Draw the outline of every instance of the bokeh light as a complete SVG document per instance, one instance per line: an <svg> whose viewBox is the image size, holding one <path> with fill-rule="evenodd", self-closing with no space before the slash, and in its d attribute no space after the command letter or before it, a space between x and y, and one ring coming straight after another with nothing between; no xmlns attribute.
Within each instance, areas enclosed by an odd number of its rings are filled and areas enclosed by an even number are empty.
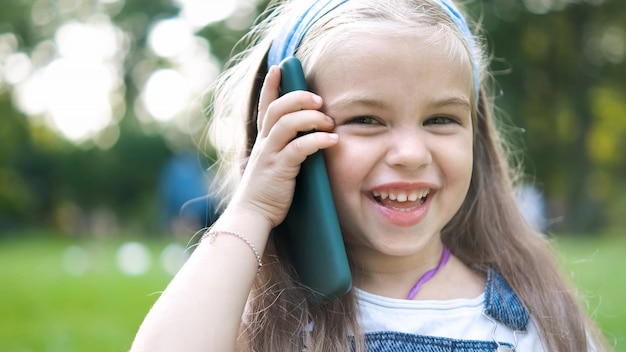
<svg viewBox="0 0 626 352"><path fill-rule="evenodd" d="M127 242L118 249L116 256L116 261L119 269L125 274L131 276L137 276L143 274L148 270L149 270L152 263L151 255L146 246L138 242Z"/></svg>
<svg viewBox="0 0 626 352"><path fill-rule="evenodd" d="M63 253L63 264L65 271L75 276L81 276L87 273L92 267L92 265L89 253L82 247L78 245L70 245Z"/></svg>
<svg viewBox="0 0 626 352"><path fill-rule="evenodd" d="M164 248L161 254L160 259L161 264L166 273L172 276L176 274L188 258L190 254L185 247L177 243L171 243Z"/></svg>
<svg viewBox="0 0 626 352"><path fill-rule="evenodd" d="M16 106L28 115L44 115L44 122L70 140L82 142L93 138L122 116L114 116L114 111L125 111L121 109L114 109L114 102L109 98L117 91L124 88L121 80L122 64L121 60L124 36L120 29L110 23L107 17L97 14L84 22L70 21L60 26L56 31L54 37L54 55L50 51L50 44L42 44L33 51L33 58L45 63L29 74L33 66L27 56L18 56L13 65L19 69L9 81L16 86L13 98Z"/></svg>
<svg viewBox="0 0 626 352"><path fill-rule="evenodd" d="M186 84L185 80L180 73L175 70L169 69L162 69L153 73L147 81L142 94L142 100L148 112L158 121L168 121L183 111L191 95Z"/></svg>
<svg viewBox="0 0 626 352"><path fill-rule="evenodd" d="M148 43L150 47L156 55L167 58L171 58L180 54L190 46L193 36L193 30L191 26L188 22L178 19L169 19L165 20L159 21L152 27L148 37Z"/></svg>
<svg viewBox="0 0 626 352"><path fill-rule="evenodd" d="M180 17L189 22L194 28L201 28L211 23L223 20L229 17L237 8L237 1L218 1L196 0L177 0L175 1L181 8Z"/></svg>
<svg viewBox="0 0 626 352"><path fill-rule="evenodd" d="M51 1L37 0L30 9L30 17L33 25L53 29L51 39L44 39L29 50L20 51L18 39L12 33L0 34L0 86L11 86L14 106L30 117L32 123L45 124L66 138L79 144L88 141L101 148L108 148L115 144L119 135L117 124L127 112L125 95L128 90L124 78L124 72L142 72L140 80L133 80L139 92L134 112L146 124L157 123L168 129L181 130L181 125L198 126L193 120L201 119L201 108L195 103L219 73L220 66L212 55L209 42L196 35L197 31L210 23L228 18L240 7L250 7L247 1L234 1L174 0L174 4L180 7L179 13L173 17L156 19L150 26L146 35L150 53L130 53L135 33L129 28L123 29L112 22L106 8L123 8L123 0L99 0L100 6L89 6L78 0ZM179 131L186 135L194 131ZM199 110L192 114L191 109Z"/></svg>

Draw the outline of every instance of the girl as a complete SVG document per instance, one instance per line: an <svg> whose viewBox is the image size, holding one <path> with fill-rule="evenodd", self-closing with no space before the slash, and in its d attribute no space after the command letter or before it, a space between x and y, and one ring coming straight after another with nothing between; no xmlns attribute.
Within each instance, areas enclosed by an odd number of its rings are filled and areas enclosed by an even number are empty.
<svg viewBox="0 0 626 352"><path fill-rule="evenodd" d="M491 102L485 88L486 72L483 51L457 7L449 0L320 0L273 4L265 20L251 32L252 46L233 60L233 66L224 73L216 89L212 112L215 144L221 152L221 162L231 162L232 195L225 210L148 314L133 343L133 351L462 351L583 351L607 349L604 340L585 316L558 271L545 238L531 230L517 210L509 165L494 125ZM293 197L296 176L305 157L323 149L332 191L352 271L354 287L347 295L319 304L309 301L306 288L299 284L286 253L282 253L274 230L284 219ZM310 92L298 91L279 97L280 70L275 66L284 58L294 54L302 60ZM299 137L298 131L316 131ZM225 134L227 126L238 134Z"/></svg>

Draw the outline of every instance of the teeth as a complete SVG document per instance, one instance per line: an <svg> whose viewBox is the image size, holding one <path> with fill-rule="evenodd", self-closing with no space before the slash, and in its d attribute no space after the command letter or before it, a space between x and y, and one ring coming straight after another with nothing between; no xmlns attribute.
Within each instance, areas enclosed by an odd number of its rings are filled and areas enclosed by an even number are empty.
<svg viewBox="0 0 626 352"><path fill-rule="evenodd" d="M374 197L379 198L382 200L383 200L387 199L388 195L389 194L385 192L381 192L375 191L373 193Z"/></svg>
<svg viewBox="0 0 626 352"><path fill-rule="evenodd" d="M414 202L420 199L424 198L429 194L430 190L428 189L420 189L422 190L413 191L409 193L398 193L379 191L374 191L373 193L374 197L381 199L379 200L384 200L388 198L390 200L400 202L405 202L407 201Z"/></svg>

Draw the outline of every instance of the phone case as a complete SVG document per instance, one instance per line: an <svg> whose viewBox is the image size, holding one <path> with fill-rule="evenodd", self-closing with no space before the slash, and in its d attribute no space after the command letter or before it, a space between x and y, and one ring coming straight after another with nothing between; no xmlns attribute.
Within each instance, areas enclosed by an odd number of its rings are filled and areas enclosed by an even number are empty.
<svg viewBox="0 0 626 352"><path fill-rule="evenodd" d="M284 223L288 231L287 243L291 247L295 268L302 283L312 289L316 299L322 299L342 296L349 291L352 285L351 274L327 174L323 153L319 150L305 160L297 177L294 199ZM306 90L306 82L300 61L294 57L288 57L280 63L281 75L281 95L296 90Z"/></svg>

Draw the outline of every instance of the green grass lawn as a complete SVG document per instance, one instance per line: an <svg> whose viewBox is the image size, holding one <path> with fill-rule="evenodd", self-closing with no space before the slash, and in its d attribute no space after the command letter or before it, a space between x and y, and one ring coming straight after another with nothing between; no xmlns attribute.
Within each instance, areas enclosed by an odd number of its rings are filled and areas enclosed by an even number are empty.
<svg viewBox="0 0 626 352"><path fill-rule="evenodd" d="M123 274L116 264L117 251L122 242L116 241L71 242L64 240L25 239L0 242L0 280L2 287L0 303L0 351L70 352L75 351L123 351L128 349L141 321L171 277L159 264L159 256L168 243L160 241L150 242L149 249L153 259L150 269L142 275L131 276Z"/></svg>
<svg viewBox="0 0 626 352"><path fill-rule="evenodd" d="M160 265L160 257L170 242L162 240L153 240L146 242L152 263L144 273L135 275L123 274L116 262L122 240L74 241L62 239L40 239L29 237L21 239L0 240L0 281L2 286L0 297L0 351L70 352L75 351L127 351L140 322L172 276ZM626 290L626 277L623 272L626 265L626 239L607 238L603 239L575 239L559 240L558 245L565 271L571 276L585 298L590 312L618 351L626 351L626 305L621 302L621 296ZM136 258L141 255L129 253Z"/></svg>
<svg viewBox="0 0 626 352"><path fill-rule="evenodd" d="M626 352L626 306L622 298L626 291L626 237L593 238L577 238L559 239L557 246L565 273L571 278L573 283L577 287L589 314L600 327L609 341L615 348L615 352Z"/></svg>

